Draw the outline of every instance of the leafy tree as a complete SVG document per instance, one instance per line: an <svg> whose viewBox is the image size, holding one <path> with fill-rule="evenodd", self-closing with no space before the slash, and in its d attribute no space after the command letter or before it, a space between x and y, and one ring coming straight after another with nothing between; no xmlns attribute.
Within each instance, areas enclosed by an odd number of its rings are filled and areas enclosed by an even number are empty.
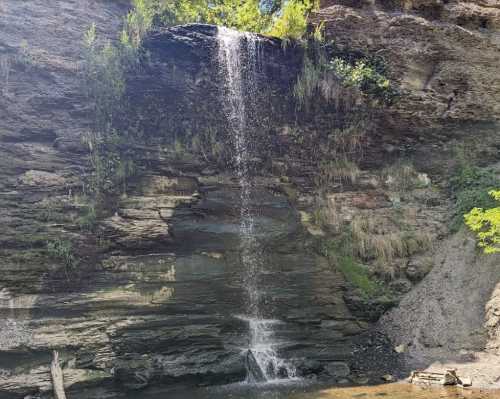
<svg viewBox="0 0 500 399"><path fill-rule="evenodd" d="M273 25L267 34L278 37L297 40L302 38L305 34L307 29L307 16L312 6L310 2L305 2L297 0L289 0L283 7L280 16L275 20Z"/></svg>
<svg viewBox="0 0 500 399"><path fill-rule="evenodd" d="M130 12L127 18L125 31L134 45L138 46L147 31L155 26L170 26L193 22L221 25L239 30L250 31L284 38L299 39L306 33L307 15L317 3L311 0L177 0L133 0L134 9Z"/></svg>
<svg viewBox="0 0 500 399"><path fill-rule="evenodd" d="M478 208L474 208L464 216L466 225L476 234L478 241L478 245L483 249L485 254L500 253L500 190L491 190L489 193L494 200L498 202L498 207L488 209Z"/></svg>

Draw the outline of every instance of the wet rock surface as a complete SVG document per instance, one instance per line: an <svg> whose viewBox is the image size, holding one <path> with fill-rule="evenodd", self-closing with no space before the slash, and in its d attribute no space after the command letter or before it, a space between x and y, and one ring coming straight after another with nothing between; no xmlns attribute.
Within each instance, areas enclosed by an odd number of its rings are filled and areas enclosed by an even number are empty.
<svg viewBox="0 0 500 399"><path fill-rule="evenodd" d="M217 87L221 78L214 69L216 29L202 24L156 31L144 43L151 56L128 81L129 94L148 136L147 145L132 146L147 171L130 184L126 194L109 200L117 205L98 224L99 235L82 231L78 223L86 209L79 196L88 171L87 150L80 140L89 128L88 111L80 86L81 37L94 21L103 39L115 39L126 7L119 2L97 1L4 1L0 6L0 91L0 259L0 397L50 396L50 350L58 349L71 398L118 397L120 393L174 385L223 384L245 380L248 325L241 317L244 307L239 250L239 189L224 156L215 145L227 129ZM398 366L385 338L362 335L379 314L394 304L391 300L368 303L317 250L317 242L326 232L311 223L311 214L316 205L315 159L298 158L289 122L295 118L295 104L287 99L301 65L301 50L292 46L284 52L278 40L261 38L262 63L257 71L267 90L254 94L271 98L250 111L260 122L252 168L259 182L251 205L257 209L256 234L264 249L265 271L261 277L264 317L281 320L273 328L280 356L295 364L300 377L361 384L373 381L369 371ZM327 30L342 42L372 51L385 50L395 78L411 92L391 113L390 135L378 134L363 160L364 166L380 165L383 158L415 143L416 161L432 171L441 170L442 136L433 142L425 135L416 139L415 132L426 123L433 128L464 121L496 120L497 77L491 70L497 67L495 7L480 5L477 14L470 4L450 2L446 24L419 15L359 9L359 2L342 2L320 12L329 19ZM423 188L413 191L411 198L402 198L387 188L377 174L366 173L354 185L334 184L327 188L329 207L343 218L327 220L327 229L351 223L354 215L376 218L381 226L368 232L376 236L401 233L404 229L428 233L433 240L444 237L448 203L441 192ZM403 293L431 273L433 256L415 251L393 261L389 272L396 271L394 290ZM197 159L173 148L175 144L167 134L173 128L190 138L204 137L212 148ZM46 253L47 242L62 238L70 240L79 266L72 271ZM488 325L470 347L479 348L489 333L491 348L497 350L498 308L494 295L487 306ZM402 325L400 336L432 346L447 341L447 337L428 335L435 328L425 323L421 330L406 331L416 319ZM484 14L488 31L468 27ZM413 134L393 134L399 122ZM446 299L436 306L449 317ZM218 127L215 143L206 127ZM479 313L466 322L467 328L480 320ZM457 280L458 289L466 291L465 280ZM452 40L467 44L459 50ZM397 326L395 313L387 317ZM411 317L420 317L412 305ZM466 131L483 134L473 126ZM480 66L469 68L471 59ZM461 253L460 245L449 252Z"/></svg>
<svg viewBox="0 0 500 399"><path fill-rule="evenodd" d="M173 235L160 245L157 236L141 237L141 242L154 243L155 252L138 255L126 254L131 245L114 240L117 245L116 255L103 258L102 266L85 276L78 289L51 288L52 280L42 280L37 294L28 291L14 295L4 291L3 311L10 324L2 329L11 333L13 339L1 339L2 353L12 358L11 362L1 365L5 375L0 380L0 386L4 392L28 393L48 390L48 349L58 349L61 354L68 388L77 391L81 387L102 387L113 381L119 390L141 389L158 384L192 383L219 384L241 381L246 377L245 354L248 324L238 316L243 314L244 291L240 279L242 274L237 247L239 218L234 198L237 194L236 188L220 184L185 207L172 208L172 220L182 216L182 228L174 223ZM257 191L255 206L261 210L256 224L258 237L265 242L265 271L262 276L263 304L267 317L282 320L274 329L280 355L296 363L306 358L317 363L323 373L335 377L348 375L348 363L352 358L350 331L360 329L342 300L343 278L304 244L303 231L296 214L285 197L273 195L262 188ZM212 215L203 213L211 202L218 202L219 211ZM125 230L135 239L136 224L130 222ZM165 200L162 189L156 200L161 208ZM308 368L303 370L303 375L314 374L315 368ZM190 183L193 192L203 187ZM157 181L160 177L146 177L146 181ZM150 209L143 207L143 211L149 216ZM158 191L157 183L150 189ZM140 221L143 215L134 215Z"/></svg>

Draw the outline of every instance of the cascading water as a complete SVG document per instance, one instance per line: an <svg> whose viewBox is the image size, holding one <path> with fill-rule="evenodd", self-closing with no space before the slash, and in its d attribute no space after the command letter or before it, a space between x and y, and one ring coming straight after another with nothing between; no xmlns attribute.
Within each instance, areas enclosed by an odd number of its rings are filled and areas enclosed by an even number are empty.
<svg viewBox="0 0 500 399"><path fill-rule="evenodd" d="M252 102L257 92L257 70L259 63L259 39L257 35L239 32L221 27L218 31L218 60L222 75L225 80L224 104L232 136L233 152L233 159L240 188L240 243L241 259L245 272L243 283L247 294L245 319L249 324L249 346L247 354L247 367L248 371L247 382L261 382L294 377L296 371L277 356L273 334L273 326L280 321L263 319L260 307L261 295L258 284L259 276L263 270L262 249L256 237L254 211L251 205L253 191L253 183L250 169L252 156L250 137L252 125L249 119L249 110L254 108Z"/></svg>

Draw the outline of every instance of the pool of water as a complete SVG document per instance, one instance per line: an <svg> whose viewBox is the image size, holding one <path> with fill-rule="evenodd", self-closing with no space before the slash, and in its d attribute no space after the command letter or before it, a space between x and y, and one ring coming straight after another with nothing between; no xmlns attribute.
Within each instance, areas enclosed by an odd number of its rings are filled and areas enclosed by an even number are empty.
<svg viewBox="0 0 500 399"><path fill-rule="evenodd" d="M220 387L211 387L186 390L181 390L165 392L152 392L140 396L134 395L133 398L148 399L269 399L500 399L500 391L461 388L457 387L439 387L419 386L402 383L396 383L372 386L350 387L338 387L332 388L326 387L318 388L318 386L299 384L267 384L263 386L253 386L238 384Z"/></svg>

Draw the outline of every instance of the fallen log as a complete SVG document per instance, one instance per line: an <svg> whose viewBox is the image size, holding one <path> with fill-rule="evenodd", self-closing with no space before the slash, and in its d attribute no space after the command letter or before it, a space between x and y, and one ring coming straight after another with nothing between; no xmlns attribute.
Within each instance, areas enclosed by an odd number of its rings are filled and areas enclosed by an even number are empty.
<svg viewBox="0 0 500 399"><path fill-rule="evenodd" d="M59 363L59 355L57 351L53 351L53 357L51 365L51 373L54 395L55 399L66 399L66 396L64 388L64 382L63 373Z"/></svg>

